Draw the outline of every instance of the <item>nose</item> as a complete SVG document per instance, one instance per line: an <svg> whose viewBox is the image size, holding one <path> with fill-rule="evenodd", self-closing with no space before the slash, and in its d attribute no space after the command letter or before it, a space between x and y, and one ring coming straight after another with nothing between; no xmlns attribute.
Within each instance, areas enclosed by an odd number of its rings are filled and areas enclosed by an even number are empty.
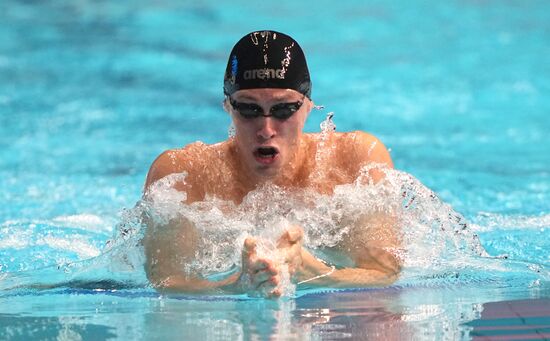
<svg viewBox="0 0 550 341"><path fill-rule="evenodd" d="M268 140L272 138L276 135L275 122L274 122L272 117L261 117L257 119L258 121L259 126L257 132L257 137L261 140Z"/></svg>

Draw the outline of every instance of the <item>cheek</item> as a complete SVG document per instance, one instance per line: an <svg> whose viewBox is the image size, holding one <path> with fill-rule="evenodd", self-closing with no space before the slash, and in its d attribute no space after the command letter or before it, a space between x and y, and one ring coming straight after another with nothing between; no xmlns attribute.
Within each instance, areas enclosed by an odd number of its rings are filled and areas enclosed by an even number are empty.
<svg viewBox="0 0 550 341"><path fill-rule="evenodd" d="M295 120L296 130L300 133L302 132L305 125L305 123L309 114L307 113L309 112L305 111L303 112L299 112L299 114L295 116L296 122Z"/></svg>
<svg viewBox="0 0 550 341"><path fill-rule="evenodd" d="M249 147L253 144L254 138L254 132L252 128L253 127L248 127L244 124L233 121L233 123L235 127L235 140L236 144L241 148L239 149L245 149Z"/></svg>
<svg viewBox="0 0 550 341"><path fill-rule="evenodd" d="M235 136L239 138L244 138L248 135L249 127L247 128L245 124L244 123L238 120L234 119L233 118L232 123L235 128Z"/></svg>
<svg viewBox="0 0 550 341"><path fill-rule="evenodd" d="M294 138L300 138L298 137L302 134L305 122L306 121L302 118L301 117L297 117L297 119L292 126L292 128L290 132Z"/></svg>
<svg viewBox="0 0 550 341"><path fill-rule="evenodd" d="M286 127L282 133L280 134L282 138L281 140L282 140L285 146L285 149L290 150L294 150L297 146L299 144L300 138L302 134L302 130L300 125L297 124L290 127Z"/></svg>

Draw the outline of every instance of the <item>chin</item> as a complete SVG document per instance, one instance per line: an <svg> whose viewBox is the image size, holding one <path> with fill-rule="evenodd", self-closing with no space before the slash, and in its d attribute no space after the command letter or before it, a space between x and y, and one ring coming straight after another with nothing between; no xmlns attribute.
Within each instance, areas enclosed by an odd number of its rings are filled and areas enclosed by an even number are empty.
<svg viewBox="0 0 550 341"><path fill-rule="evenodd" d="M267 165L260 165L256 164L254 168L253 167L254 176L258 179L262 181L272 181L280 177L283 172L283 168L280 163L275 164Z"/></svg>
<svg viewBox="0 0 550 341"><path fill-rule="evenodd" d="M257 166L255 170L256 176L265 180L271 180L279 176L281 172L280 167L266 166Z"/></svg>

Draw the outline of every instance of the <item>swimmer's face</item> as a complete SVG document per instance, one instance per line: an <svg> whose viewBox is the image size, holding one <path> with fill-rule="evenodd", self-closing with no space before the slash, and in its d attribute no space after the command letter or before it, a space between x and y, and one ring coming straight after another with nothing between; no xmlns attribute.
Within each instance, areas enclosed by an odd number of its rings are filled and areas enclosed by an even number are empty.
<svg viewBox="0 0 550 341"><path fill-rule="evenodd" d="M224 104L227 111L231 114L235 127L235 141L241 161L247 170L257 177L269 179L278 176L283 169L295 161L305 121L313 105L309 99L297 91L286 89L252 89L236 91ZM257 117L252 117L254 112L258 113ZM262 115L272 115L267 117Z"/></svg>

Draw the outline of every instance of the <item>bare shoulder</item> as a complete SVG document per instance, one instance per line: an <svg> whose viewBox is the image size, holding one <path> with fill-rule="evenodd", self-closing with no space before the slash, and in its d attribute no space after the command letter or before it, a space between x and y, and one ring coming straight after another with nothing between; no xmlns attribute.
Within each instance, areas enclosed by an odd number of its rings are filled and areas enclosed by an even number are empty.
<svg viewBox="0 0 550 341"><path fill-rule="evenodd" d="M197 161L200 160L200 156L208 147L207 145L201 142L196 142L183 147L185 148L167 150L159 155L152 164L148 173L144 188L146 189L153 183L171 174L182 173L182 172L193 173L197 165Z"/></svg>
<svg viewBox="0 0 550 341"><path fill-rule="evenodd" d="M341 148L345 148L352 152L352 156L361 164L365 164L371 162L382 164L393 169L393 163L387 148L385 146L377 137L368 133L361 131L353 131L355 132L342 133L339 144Z"/></svg>
<svg viewBox="0 0 550 341"><path fill-rule="evenodd" d="M338 152L341 157L340 164L348 173L355 180L360 174L362 168L367 165L372 163L389 168L393 168L393 162L387 149L381 141L376 137L363 131L353 131L355 132L341 133L337 136L336 141ZM377 182L385 176L383 172L376 168L372 168L369 172L372 179Z"/></svg>

